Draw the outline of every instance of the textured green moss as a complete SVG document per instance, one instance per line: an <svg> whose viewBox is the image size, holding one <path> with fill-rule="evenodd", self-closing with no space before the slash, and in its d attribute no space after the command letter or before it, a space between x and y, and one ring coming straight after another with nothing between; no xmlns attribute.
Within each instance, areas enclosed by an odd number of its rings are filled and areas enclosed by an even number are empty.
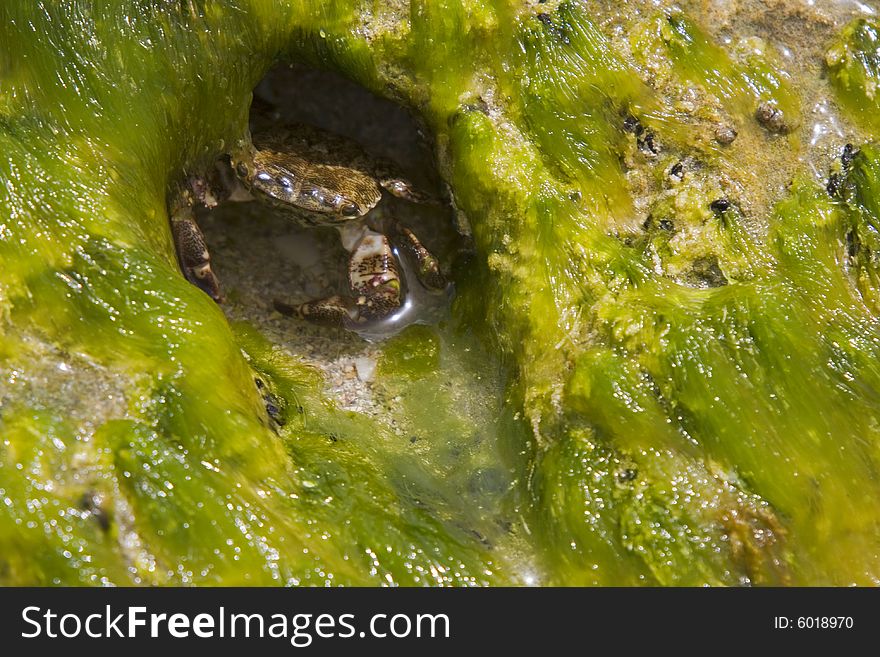
<svg viewBox="0 0 880 657"><path fill-rule="evenodd" d="M876 20L870 19L858 19L847 26L827 50L825 59L830 79L837 89L841 103L849 109L858 121L876 137L880 128L880 119L877 114L880 101L877 96L877 81L880 74L880 55L877 48L877 43L880 38L880 29Z"/></svg>
<svg viewBox="0 0 880 657"><path fill-rule="evenodd" d="M412 326L400 335L392 339L384 346L380 366L380 374L386 376L398 376L409 379L417 379L435 370L439 364L440 344L435 331L426 326Z"/></svg>
<svg viewBox="0 0 880 657"><path fill-rule="evenodd" d="M633 27L630 52L615 46L576 1L549 9L518 3L418 1L402 6L349 2L103 0L99 2L5 2L0 10L0 307L4 387L0 429L0 576L5 583L209 583L482 584L520 582L533 570L541 581L562 584L840 584L876 582L880 570L876 407L880 385L874 256L877 215L876 149L863 147L834 198L806 181L793 186L760 233L746 230L746 215L715 179L728 157L692 126L723 120L788 149L798 145L755 127L756 109L766 102L797 122L799 101L770 57L716 45L683 13L659 16ZM377 387L400 402L410 441L369 420L336 410L321 394L319 380L246 327L230 327L213 302L180 278L167 226L166 196L182 175L208 163L244 131L250 91L278 56L328 66L419 111L435 138L442 172L473 228L477 258L457 275L459 295L450 327L417 330L386 346ZM830 70L848 104L870 117L876 66L858 77L847 62L870 62L869 49L849 32ZM669 167L686 155L700 158L705 175L668 182ZM676 101L686 85L698 85L711 100L694 112ZM627 118L652 131L660 152L646 154ZM56 369L71 362L80 389L71 397ZM273 394L283 427L268 418L262 394ZM648 195L648 218L638 215L636 194ZM663 75L643 75L649 59Z"/></svg>
<svg viewBox="0 0 880 657"><path fill-rule="evenodd" d="M366 44L347 35L358 14L351 5L294 6L268 2L228 3L65 3L6 3L0 11L3 78L0 126L2 197L2 286L4 370L25 380L66 361L87 361L110 376L125 408L101 411L101 398L68 400L26 385L8 387L0 419L5 445L0 466L4 583L159 583L474 584L502 581L484 544L399 487L378 443L392 440L377 426L333 410L321 396L315 374L285 361L249 331L233 334L216 305L181 279L173 256L167 224L166 195L179 176L208 162L243 131L252 88L283 48L308 48L310 56L361 71L371 70ZM273 387L289 421L273 432L253 377L256 370ZM95 417L64 418L64 406L90 407ZM46 352L46 363L28 362L25 350ZM93 512L82 506L99 493L102 507ZM52 440L81 448L64 452ZM95 520L111 515L107 531ZM72 375L87 381L89 371Z"/></svg>
<svg viewBox="0 0 880 657"><path fill-rule="evenodd" d="M800 118L799 100L784 75L775 64L768 45L758 40L745 40L733 53L711 41L700 27L679 10L659 15L634 32L633 46L636 59L642 64L653 64L656 68L655 74L662 78L671 77L690 85L695 85L716 97L729 114L754 114L765 103L781 111L784 118L783 132L791 131Z"/></svg>

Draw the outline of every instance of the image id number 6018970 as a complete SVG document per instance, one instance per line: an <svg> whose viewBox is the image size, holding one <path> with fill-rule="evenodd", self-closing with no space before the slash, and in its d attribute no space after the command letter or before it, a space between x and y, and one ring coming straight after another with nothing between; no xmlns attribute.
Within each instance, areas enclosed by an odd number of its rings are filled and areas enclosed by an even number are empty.
<svg viewBox="0 0 880 657"><path fill-rule="evenodd" d="M802 616L794 618L785 616L775 616L773 622L773 629L852 629L854 625L853 617L847 616Z"/></svg>

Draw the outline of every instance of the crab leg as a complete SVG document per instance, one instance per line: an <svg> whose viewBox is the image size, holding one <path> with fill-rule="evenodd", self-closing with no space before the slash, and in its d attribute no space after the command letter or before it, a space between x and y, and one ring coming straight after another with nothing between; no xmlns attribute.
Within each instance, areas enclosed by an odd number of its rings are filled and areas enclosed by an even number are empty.
<svg viewBox="0 0 880 657"><path fill-rule="evenodd" d="M275 302L275 308L283 314L297 316L317 323L348 327L370 321L383 319L397 310L402 303L402 287L397 260L386 236L365 226L346 226L339 229L343 246L350 254L348 272L349 285L351 296L347 298L337 295L296 305Z"/></svg>
<svg viewBox="0 0 880 657"><path fill-rule="evenodd" d="M222 301L223 297L219 283L211 268L210 255L203 235L196 222L191 205L185 202L177 205L171 213L171 222L172 232L179 264L184 276L193 284L201 289L218 303Z"/></svg>
<svg viewBox="0 0 880 657"><path fill-rule="evenodd" d="M275 309L282 314L301 318L317 324L340 327L346 327L357 321L357 311L352 300L338 295L299 304L289 304L275 300L274 305Z"/></svg>
<svg viewBox="0 0 880 657"><path fill-rule="evenodd" d="M431 194L416 188L407 178L402 175L395 164L389 160L381 158L376 158L371 163L371 171L379 185L395 197L421 204L438 204L438 199Z"/></svg>

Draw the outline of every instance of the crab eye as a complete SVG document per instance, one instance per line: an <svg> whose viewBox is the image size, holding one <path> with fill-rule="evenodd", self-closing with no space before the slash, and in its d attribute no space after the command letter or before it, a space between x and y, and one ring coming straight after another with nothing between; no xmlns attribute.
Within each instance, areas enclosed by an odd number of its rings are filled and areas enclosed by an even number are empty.
<svg viewBox="0 0 880 657"><path fill-rule="evenodd" d="M236 171L239 176L243 178L247 178L249 174L248 168L245 164L240 162L236 166Z"/></svg>
<svg viewBox="0 0 880 657"><path fill-rule="evenodd" d="M359 216L360 212L359 208L354 203L348 203L342 207L341 212L343 216L350 217L355 217Z"/></svg>

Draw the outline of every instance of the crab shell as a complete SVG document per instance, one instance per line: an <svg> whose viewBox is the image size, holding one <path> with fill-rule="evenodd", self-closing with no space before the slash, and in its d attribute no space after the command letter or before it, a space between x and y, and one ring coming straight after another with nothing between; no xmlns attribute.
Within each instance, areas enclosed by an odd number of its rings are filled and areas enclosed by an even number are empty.
<svg viewBox="0 0 880 657"><path fill-rule="evenodd" d="M230 154L232 168L240 180L254 196L287 213L312 224L331 225L359 218L375 207L381 198L381 189L376 179L367 169L366 158L355 145L338 137L318 134L316 130L297 130L254 135L252 142L246 142Z"/></svg>

